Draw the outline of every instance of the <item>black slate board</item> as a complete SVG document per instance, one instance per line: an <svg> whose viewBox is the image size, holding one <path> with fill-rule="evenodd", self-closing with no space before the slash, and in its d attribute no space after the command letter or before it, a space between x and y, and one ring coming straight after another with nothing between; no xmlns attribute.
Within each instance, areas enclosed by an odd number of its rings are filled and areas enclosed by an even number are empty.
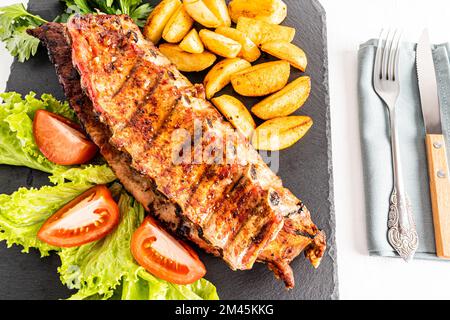
<svg viewBox="0 0 450 320"><path fill-rule="evenodd" d="M297 35L294 42L305 50L309 58L307 74L312 77L312 93L307 103L298 113L311 116L314 120L314 126L310 133L292 148L281 152L279 173L285 185L304 201L312 213L314 222L327 233L328 249L320 267L317 271L301 256L292 263L297 283L296 288L287 292L281 282L276 280L264 265L256 265L252 271L242 272L233 272L219 259L202 254L202 258L208 269L207 278L215 284L222 299L338 299L335 235L335 222L333 201L330 126L330 114L328 84L328 68L325 12L317 0L284 0L288 5L289 16L283 24L297 28ZM59 261L56 255L41 259L36 251L23 255L18 247L6 249L5 243L0 243L0 299L59 299L68 297L70 293L60 282L56 271ZM41 48L37 56L25 63L14 62L6 91L15 91L25 94L32 90L38 93L51 93L60 99L65 99L58 83L53 66L49 63L45 49ZM4 166L0 166L0 193L11 193L21 186L35 187L48 183L46 175L29 169ZM29 9L50 21L61 11L61 4L56 0L30 0ZM201 82L204 73L188 77L195 82ZM257 101L252 99L243 99L249 107ZM298 77L299 73L293 69L292 77ZM267 56L263 56L260 62L272 59ZM226 88L227 93L232 93L231 88ZM149 1L155 3L160 1Z"/></svg>

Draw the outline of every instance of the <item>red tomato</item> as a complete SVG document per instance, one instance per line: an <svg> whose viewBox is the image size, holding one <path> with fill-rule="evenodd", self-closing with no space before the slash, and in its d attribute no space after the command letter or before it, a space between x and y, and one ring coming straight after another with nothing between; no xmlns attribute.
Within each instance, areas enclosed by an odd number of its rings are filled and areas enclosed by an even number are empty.
<svg viewBox="0 0 450 320"><path fill-rule="evenodd" d="M38 238L44 242L57 247L74 247L98 240L104 237L116 227L119 221L119 209L112 196L109 190L106 186L100 185L90 189L64 206L48 219L41 228L38 233Z"/></svg>
<svg viewBox="0 0 450 320"><path fill-rule="evenodd" d="M205 267L196 254L188 245L183 242L177 240L159 226L153 218L147 217L139 228L135 232L132 238L131 245L131 250L134 257L139 264L152 274L160 278L175 284L190 284L203 277L206 273Z"/></svg>
<svg viewBox="0 0 450 320"><path fill-rule="evenodd" d="M63 117L44 110L38 110L35 115L33 126L34 137L37 145L41 152L51 161L60 165L76 165L86 163L94 157L97 151L97 146L86 137L82 132L80 126Z"/></svg>

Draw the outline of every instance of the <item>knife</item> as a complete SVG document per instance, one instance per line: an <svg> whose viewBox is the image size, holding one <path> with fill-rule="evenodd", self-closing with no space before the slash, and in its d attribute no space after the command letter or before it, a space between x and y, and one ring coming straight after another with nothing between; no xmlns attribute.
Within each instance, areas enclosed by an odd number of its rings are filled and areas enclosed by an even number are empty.
<svg viewBox="0 0 450 320"><path fill-rule="evenodd" d="M426 131L426 144L433 215L437 256L441 258L450 259L450 182L445 140L442 129L440 109L436 73L428 31L425 30L418 44L416 61L419 87L423 115Z"/></svg>

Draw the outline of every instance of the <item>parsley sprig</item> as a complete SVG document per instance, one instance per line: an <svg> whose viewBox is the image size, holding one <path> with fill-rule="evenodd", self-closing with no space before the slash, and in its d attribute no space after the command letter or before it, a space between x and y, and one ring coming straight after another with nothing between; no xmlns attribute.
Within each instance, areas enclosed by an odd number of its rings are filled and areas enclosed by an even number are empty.
<svg viewBox="0 0 450 320"><path fill-rule="evenodd" d="M65 22L73 13L81 13L83 14L101 12L108 14L128 14L141 28L145 23L148 16L152 10L151 4L146 3L142 0L60 0L66 4L67 8L64 13L58 19L58 21Z"/></svg>
<svg viewBox="0 0 450 320"><path fill-rule="evenodd" d="M32 14L26 10L23 4L15 4L4 7L0 7L0 39L5 45L8 51L21 62L23 62L36 54L39 44L39 40L27 34L25 30L37 27L47 22L46 20L37 15ZM66 4L66 8L63 14L55 18L55 21L62 22L66 22L70 16L76 13L86 14L91 13L122 14L127 14L141 27L145 24L146 20L152 9L151 5L144 0L60 0Z"/></svg>
<svg viewBox="0 0 450 320"><path fill-rule="evenodd" d="M27 34L26 29L37 27L48 21L36 15L29 13L22 4L15 4L9 6L0 8L0 40L4 42L7 49L12 55L18 58L18 60L22 62L28 59L36 53L39 44L39 40Z"/></svg>

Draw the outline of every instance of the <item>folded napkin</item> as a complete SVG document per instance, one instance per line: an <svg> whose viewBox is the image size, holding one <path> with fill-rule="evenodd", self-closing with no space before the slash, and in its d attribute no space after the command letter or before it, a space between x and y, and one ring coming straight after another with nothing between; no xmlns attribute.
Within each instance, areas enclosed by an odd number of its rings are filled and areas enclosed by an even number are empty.
<svg viewBox="0 0 450 320"><path fill-rule="evenodd" d="M376 50L377 41L372 40L360 46L358 58L359 68L359 78L358 89L359 97L361 137L365 183L368 245L370 255L393 257L397 256L387 240L387 223L390 197L393 187L393 178L387 109L373 89L372 81L373 67ZM437 259L434 236L434 231L428 177L427 160L425 144L425 131L420 102L415 60L416 56L416 44L404 43L402 47L400 58L400 77L401 91L397 107L397 117L401 152L406 188L410 198L419 237L419 247L415 257L425 259ZM434 46L433 50L438 82L444 133L447 140L447 150L450 150L450 62L449 58L450 48L448 44Z"/></svg>

